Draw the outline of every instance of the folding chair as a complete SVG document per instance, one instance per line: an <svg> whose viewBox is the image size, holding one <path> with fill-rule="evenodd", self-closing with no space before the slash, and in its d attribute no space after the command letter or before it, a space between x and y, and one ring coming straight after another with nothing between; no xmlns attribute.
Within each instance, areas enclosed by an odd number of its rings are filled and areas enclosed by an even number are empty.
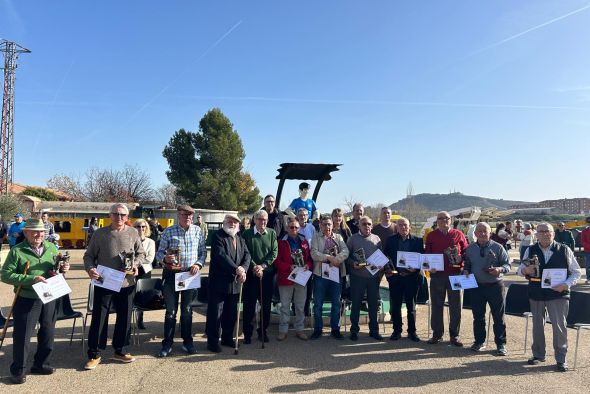
<svg viewBox="0 0 590 394"><path fill-rule="evenodd" d="M56 300L56 320L58 321L70 319L74 319L70 338L70 345L72 344L73 336L76 323L77 319L83 317L82 313L78 311L74 311L71 304L71 300L69 294L66 295ZM85 320L82 320L83 325L82 338L82 344L84 344L85 338Z"/></svg>
<svg viewBox="0 0 590 394"><path fill-rule="evenodd" d="M590 330L590 294L579 292L572 292L571 295L569 312L567 318L567 327L575 329L577 331L576 336L576 341L574 357L574 370L576 369L580 331L584 329Z"/></svg>
<svg viewBox="0 0 590 394"><path fill-rule="evenodd" d="M525 327L524 354L526 354L528 337L528 325L529 319L532 315L530 308L528 293L528 284L520 284L514 283L509 286L506 293L505 304L505 314L515 316L525 317L526 321Z"/></svg>
<svg viewBox="0 0 590 394"><path fill-rule="evenodd" d="M132 331L133 343L139 345L139 334L137 324L137 313L141 311L141 312L157 310L163 310L166 308L163 302L159 303L156 305L149 305L145 304L145 298L152 298L152 295L157 292L162 292L163 288L163 283L161 278L142 278L137 281L136 290L133 302L132 313ZM197 300L196 296L194 300Z"/></svg>

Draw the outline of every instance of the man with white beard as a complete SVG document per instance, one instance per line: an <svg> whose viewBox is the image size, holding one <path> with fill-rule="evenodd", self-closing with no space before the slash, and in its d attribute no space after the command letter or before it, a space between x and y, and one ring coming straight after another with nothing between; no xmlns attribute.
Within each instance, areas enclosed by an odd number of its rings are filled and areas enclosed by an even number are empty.
<svg viewBox="0 0 590 394"><path fill-rule="evenodd" d="M249 267L251 260L250 254L244 240L239 233L240 218L233 214L227 214L224 219L223 225L213 236L211 246L211 260L209 270L209 286L206 330L208 350L217 353L222 352L219 343L220 331L221 327L221 346L235 347L233 336L237 315L237 305L240 286L246 279L246 273Z"/></svg>

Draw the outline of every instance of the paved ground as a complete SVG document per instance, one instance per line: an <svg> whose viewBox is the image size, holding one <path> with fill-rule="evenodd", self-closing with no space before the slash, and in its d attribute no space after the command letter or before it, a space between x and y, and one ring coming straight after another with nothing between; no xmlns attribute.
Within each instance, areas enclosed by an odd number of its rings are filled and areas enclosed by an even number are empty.
<svg viewBox="0 0 590 394"><path fill-rule="evenodd" d="M53 364L58 371L52 376L29 376L26 384L18 387L19 392L190 392L261 392L342 391L444 392L554 392L587 393L590 382L590 332L584 330L580 337L578 369L564 374L554 372L553 350L549 348L545 365L534 367L525 364L531 352L523 353L524 318L507 316L509 356L495 357L491 350L476 354L467 349L451 348L447 342L438 345L416 344L408 340L377 342L367 336L367 325L362 326L359 342L337 341L325 336L317 341L302 341L295 338L293 331L285 342L276 342L277 325L270 326L271 342L262 350L259 343L241 346L239 355L233 355L233 349L225 348L222 354L212 354L205 350L203 309L194 314L195 338L199 353L192 356L184 355L177 344L170 358L160 359L153 356L159 351L163 324L163 311L146 313L147 330L141 332L141 344L127 349L138 358L135 363L123 365L109 359L113 352L109 347L103 356L104 361L95 371L83 371L85 359L81 344L81 325L78 321L73 345L68 345L72 321L58 322ZM76 310L85 311L88 281L81 267L81 252L73 251L73 271L68 276L68 282L73 290L72 301ZM7 379L9 363L12 357L11 332L9 328L9 334L0 353L0 392L17 389L9 385ZM469 346L473 340L471 311L463 310L462 340ZM418 309L418 335L427 339L427 308L421 305ZM0 284L0 302L5 311L13 299L8 286ZM575 331L569 330L570 347L569 362L573 366ZM551 325L546 330L550 345ZM392 334L389 324L385 336Z"/></svg>

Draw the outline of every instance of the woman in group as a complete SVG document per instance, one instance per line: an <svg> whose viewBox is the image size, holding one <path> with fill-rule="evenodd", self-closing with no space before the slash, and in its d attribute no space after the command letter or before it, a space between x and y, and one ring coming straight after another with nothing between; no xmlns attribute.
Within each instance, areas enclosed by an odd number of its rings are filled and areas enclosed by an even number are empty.
<svg viewBox="0 0 590 394"><path fill-rule="evenodd" d="M331 215L333 223L333 233L340 234L346 244L348 239L352 234L350 229L346 223L343 212L340 208L336 208L332 211Z"/></svg>
<svg viewBox="0 0 590 394"><path fill-rule="evenodd" d="M137 219L133 225L138 232L144 249L146 254L145 263L139 266L139 273L136 279L151 278L152 264L156 252L154 240L150 238L151 233L149 223L143 219ZM145 329L143 318L143 311L137 311L137 325L139 329Z"/></svg>

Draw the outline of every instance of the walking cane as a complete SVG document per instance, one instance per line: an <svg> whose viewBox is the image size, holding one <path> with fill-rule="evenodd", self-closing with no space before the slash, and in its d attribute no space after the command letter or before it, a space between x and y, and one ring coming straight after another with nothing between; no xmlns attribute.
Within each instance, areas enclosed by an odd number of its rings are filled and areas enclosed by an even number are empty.
<svg viewBox="0 0 590 394"><path fill-rule="evenodd" d="M243 283L241 282L240 281L239 296L237 307L237 315L236 324L235 337L235 341L234 346L235 344L234 354L237 355L238 353L238 349L239 345L238 341L239 329L240 307L240 306L242 302L242 297Z"/></svg>
<svg viewBox="0 0 590 394"><path fill-rule="evenodd" d="M6 319L2 332L0 342L0 349L2 348L8 327L10 319L12 315L15 304L22 288L22 283L17 289L13 300L11 308L6 318ZM30 267L30 263L27 261L24 268L23 275L27 274Z"/></svg>
<svg viewBox="0 0 590 394"><path fill-rule="evenodd" d="M265 345L264 346L266 334L264 327L263 312L264 308L263 299L263 285L262 287L263 280L262 282L263 277L261 275L260 280L260 303L261 307L260 312L260 330L261 334L262 344L261 348L264 349Z"/></svg>

